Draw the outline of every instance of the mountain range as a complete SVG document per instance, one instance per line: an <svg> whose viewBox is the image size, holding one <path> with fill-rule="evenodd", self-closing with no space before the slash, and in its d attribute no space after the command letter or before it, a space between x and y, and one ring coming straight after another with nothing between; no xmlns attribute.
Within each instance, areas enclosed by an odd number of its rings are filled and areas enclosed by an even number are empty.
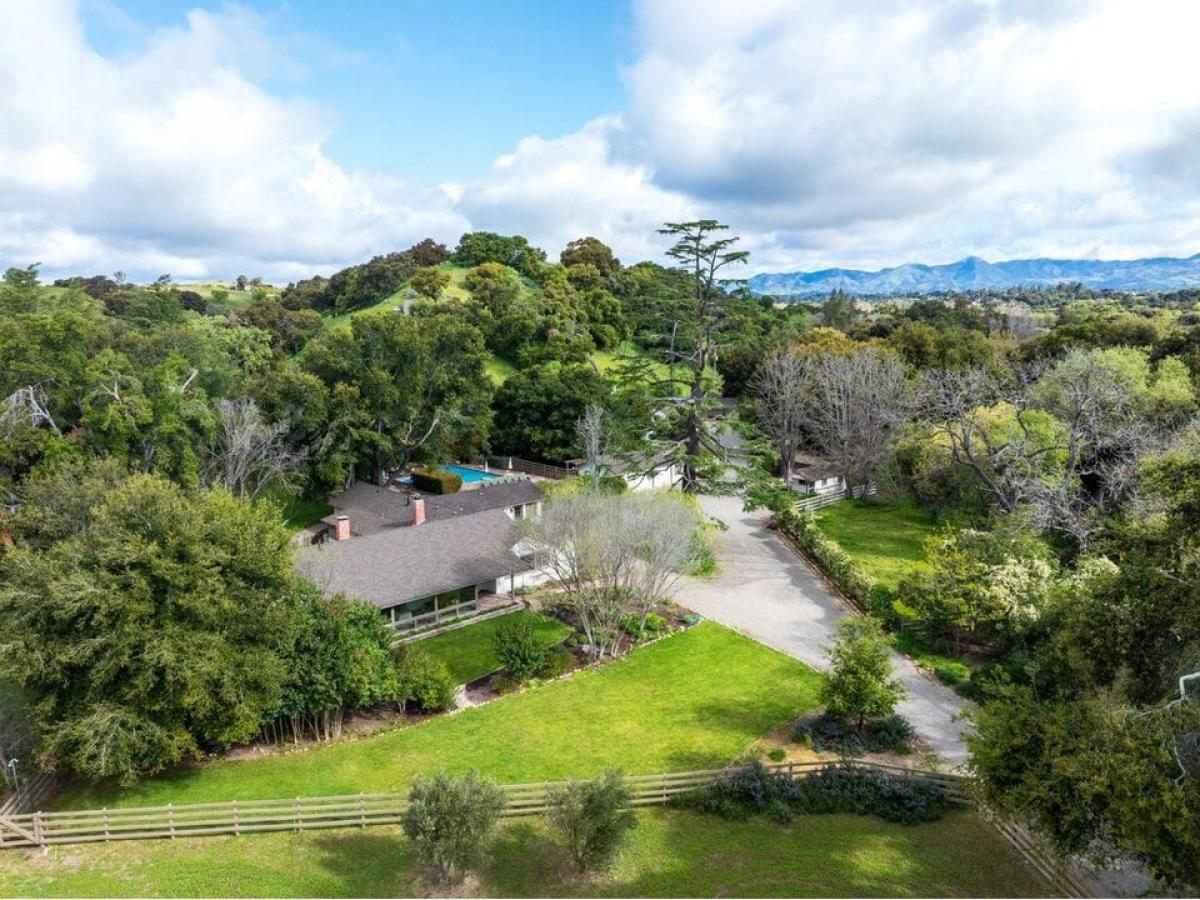
<svg viewBox="0 0 1200 900"><path fill-rule="evenodd" d="M828 294L837 288L854 295L904 295L1005 288L1017 286L1051 286L1066 282L1078 282L1090 288L1133 291L1166 290L1200 287L1200 257L1199 253L1187 258L1162 257L1130 260L1076 260L1041 258L992 263L975 256L944 265L908 264L872 271L835 268L809 272L763 273L749 278L749 287L755 294L800 297Z"/></svg>

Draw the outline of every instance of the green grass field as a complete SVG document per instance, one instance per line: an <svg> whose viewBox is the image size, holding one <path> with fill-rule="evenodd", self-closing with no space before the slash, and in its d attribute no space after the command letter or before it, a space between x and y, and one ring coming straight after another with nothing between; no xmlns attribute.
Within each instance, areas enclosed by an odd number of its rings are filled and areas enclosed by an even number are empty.
<svg viewBox="0 0 1200 900"><path fill-rule="evenodd" d="M614 765L632 774L702 768L736 759L757 738L786 719L817 705L820 676L800 662L713 623L706 623L635 651L622 660L509 695L483 706L370 736L257 759L207 762L152 779L124 791L104 786L81 787L62 793L58 808L143 805L406 790L414 774L444 768L455 773L474 767L504 783L592 775Z"/></svg>
<svg viewBox="0 0 1200 900"><path fill-rule="evenodd" d="M421 640L415 644L445 663L458 684L467 683L496 670L501 664L494 649L494 636L501 623L519 617L526 617L532 621L535 633L547 647L557 643L569 636L570 628L557 620L526 610L507 616L498 617Z"/></svg>
<svg viewBox="0 0 1200 900"><path fill-rule="evenodd" d="M906 574L925 566L924 541L937 527L931 516L909 500L845 500L816 511L815 518L822 532L837 543L877 582L895 588Z"/></svg>
<svg viewBox="0 0 1200 900"><path fill-rule="evenodd" d="M486 862L467 882L449 891L449 896L784 897L880 897L1047 896L1051 888L1024 865L995 831L968 812L954 812L938 822L911 827L889 825L875 818L840 815L802 817L785 826L762 820L731 822L690 812L660 810L639 813L637 826L609 872L582 878L570 876L560 851L536 819L504 823ZM398 828L381 828L55 847L48 852L0 851L0 896L47 897L308 897L366 897L427 896L432 889L419 870L410 846Z"/></svg>

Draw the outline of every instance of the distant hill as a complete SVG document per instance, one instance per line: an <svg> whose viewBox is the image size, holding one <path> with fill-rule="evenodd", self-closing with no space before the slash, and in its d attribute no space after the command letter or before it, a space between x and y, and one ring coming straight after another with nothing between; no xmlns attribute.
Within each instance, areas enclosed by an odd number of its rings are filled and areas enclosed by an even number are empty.
<svg viewBox="0 0 1200 900"><path fill-rule="evenodd" d="M1163 257L1132 260L1071 260L1042 258L991 263L978 257L971 257L945 265L907 264L872 272L839 268L816 271L757 275L748 280L751 290L758 294L801 297L827 294L836 289L859 295L919 294L1028 286L1050 286L1065 282L1078 282L1090 288L1136 291L1200 288L1200 257L1200 253L1185 259Z"/></svg>

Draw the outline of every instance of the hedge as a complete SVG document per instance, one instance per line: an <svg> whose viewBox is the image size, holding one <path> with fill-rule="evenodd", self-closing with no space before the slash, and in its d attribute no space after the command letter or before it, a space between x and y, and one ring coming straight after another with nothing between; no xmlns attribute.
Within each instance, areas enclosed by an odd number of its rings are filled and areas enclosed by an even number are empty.
<svg viewBox="0 0 1200 900"><path fill-rule="evenodd" d="M427 493L440 495L456 493L461 489L463 482L459 475L438 469L413 469L411 475L413 487Z"/></svg>
<svg viewBox="0 0 1200 900"><path fill-rule="evenodd" d="M797 542L804 551L809 554L848 597L865 610L872 606L872 594L879 594L876 583L839 545L822 534L811 512L793 508L777 511L776 517L780 530Z"/></svg>

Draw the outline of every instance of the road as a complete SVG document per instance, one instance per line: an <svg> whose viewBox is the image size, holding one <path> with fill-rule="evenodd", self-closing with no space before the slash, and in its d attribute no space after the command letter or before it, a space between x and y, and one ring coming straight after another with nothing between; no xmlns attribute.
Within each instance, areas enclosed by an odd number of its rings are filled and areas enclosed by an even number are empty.
<svg viewBox="0 0 1200 900"><path fill-rule="evenodd" d="M832 641L837 620L852 613L841 599L834 596L820 577L779 536L765 527L765 514L743 512L741 497L702 497L704 511L729 526L716 537L718 572L709 579L686 579L676 594L682 605L818 668L825 668L825 647ZM907 695L897 708L927 745L948 764L956 767L966 763L967 752L959 734L964 724L956 718L968 704L949 688L925 676L911 660L893 653L894 673L907 687Z"/></svg>

